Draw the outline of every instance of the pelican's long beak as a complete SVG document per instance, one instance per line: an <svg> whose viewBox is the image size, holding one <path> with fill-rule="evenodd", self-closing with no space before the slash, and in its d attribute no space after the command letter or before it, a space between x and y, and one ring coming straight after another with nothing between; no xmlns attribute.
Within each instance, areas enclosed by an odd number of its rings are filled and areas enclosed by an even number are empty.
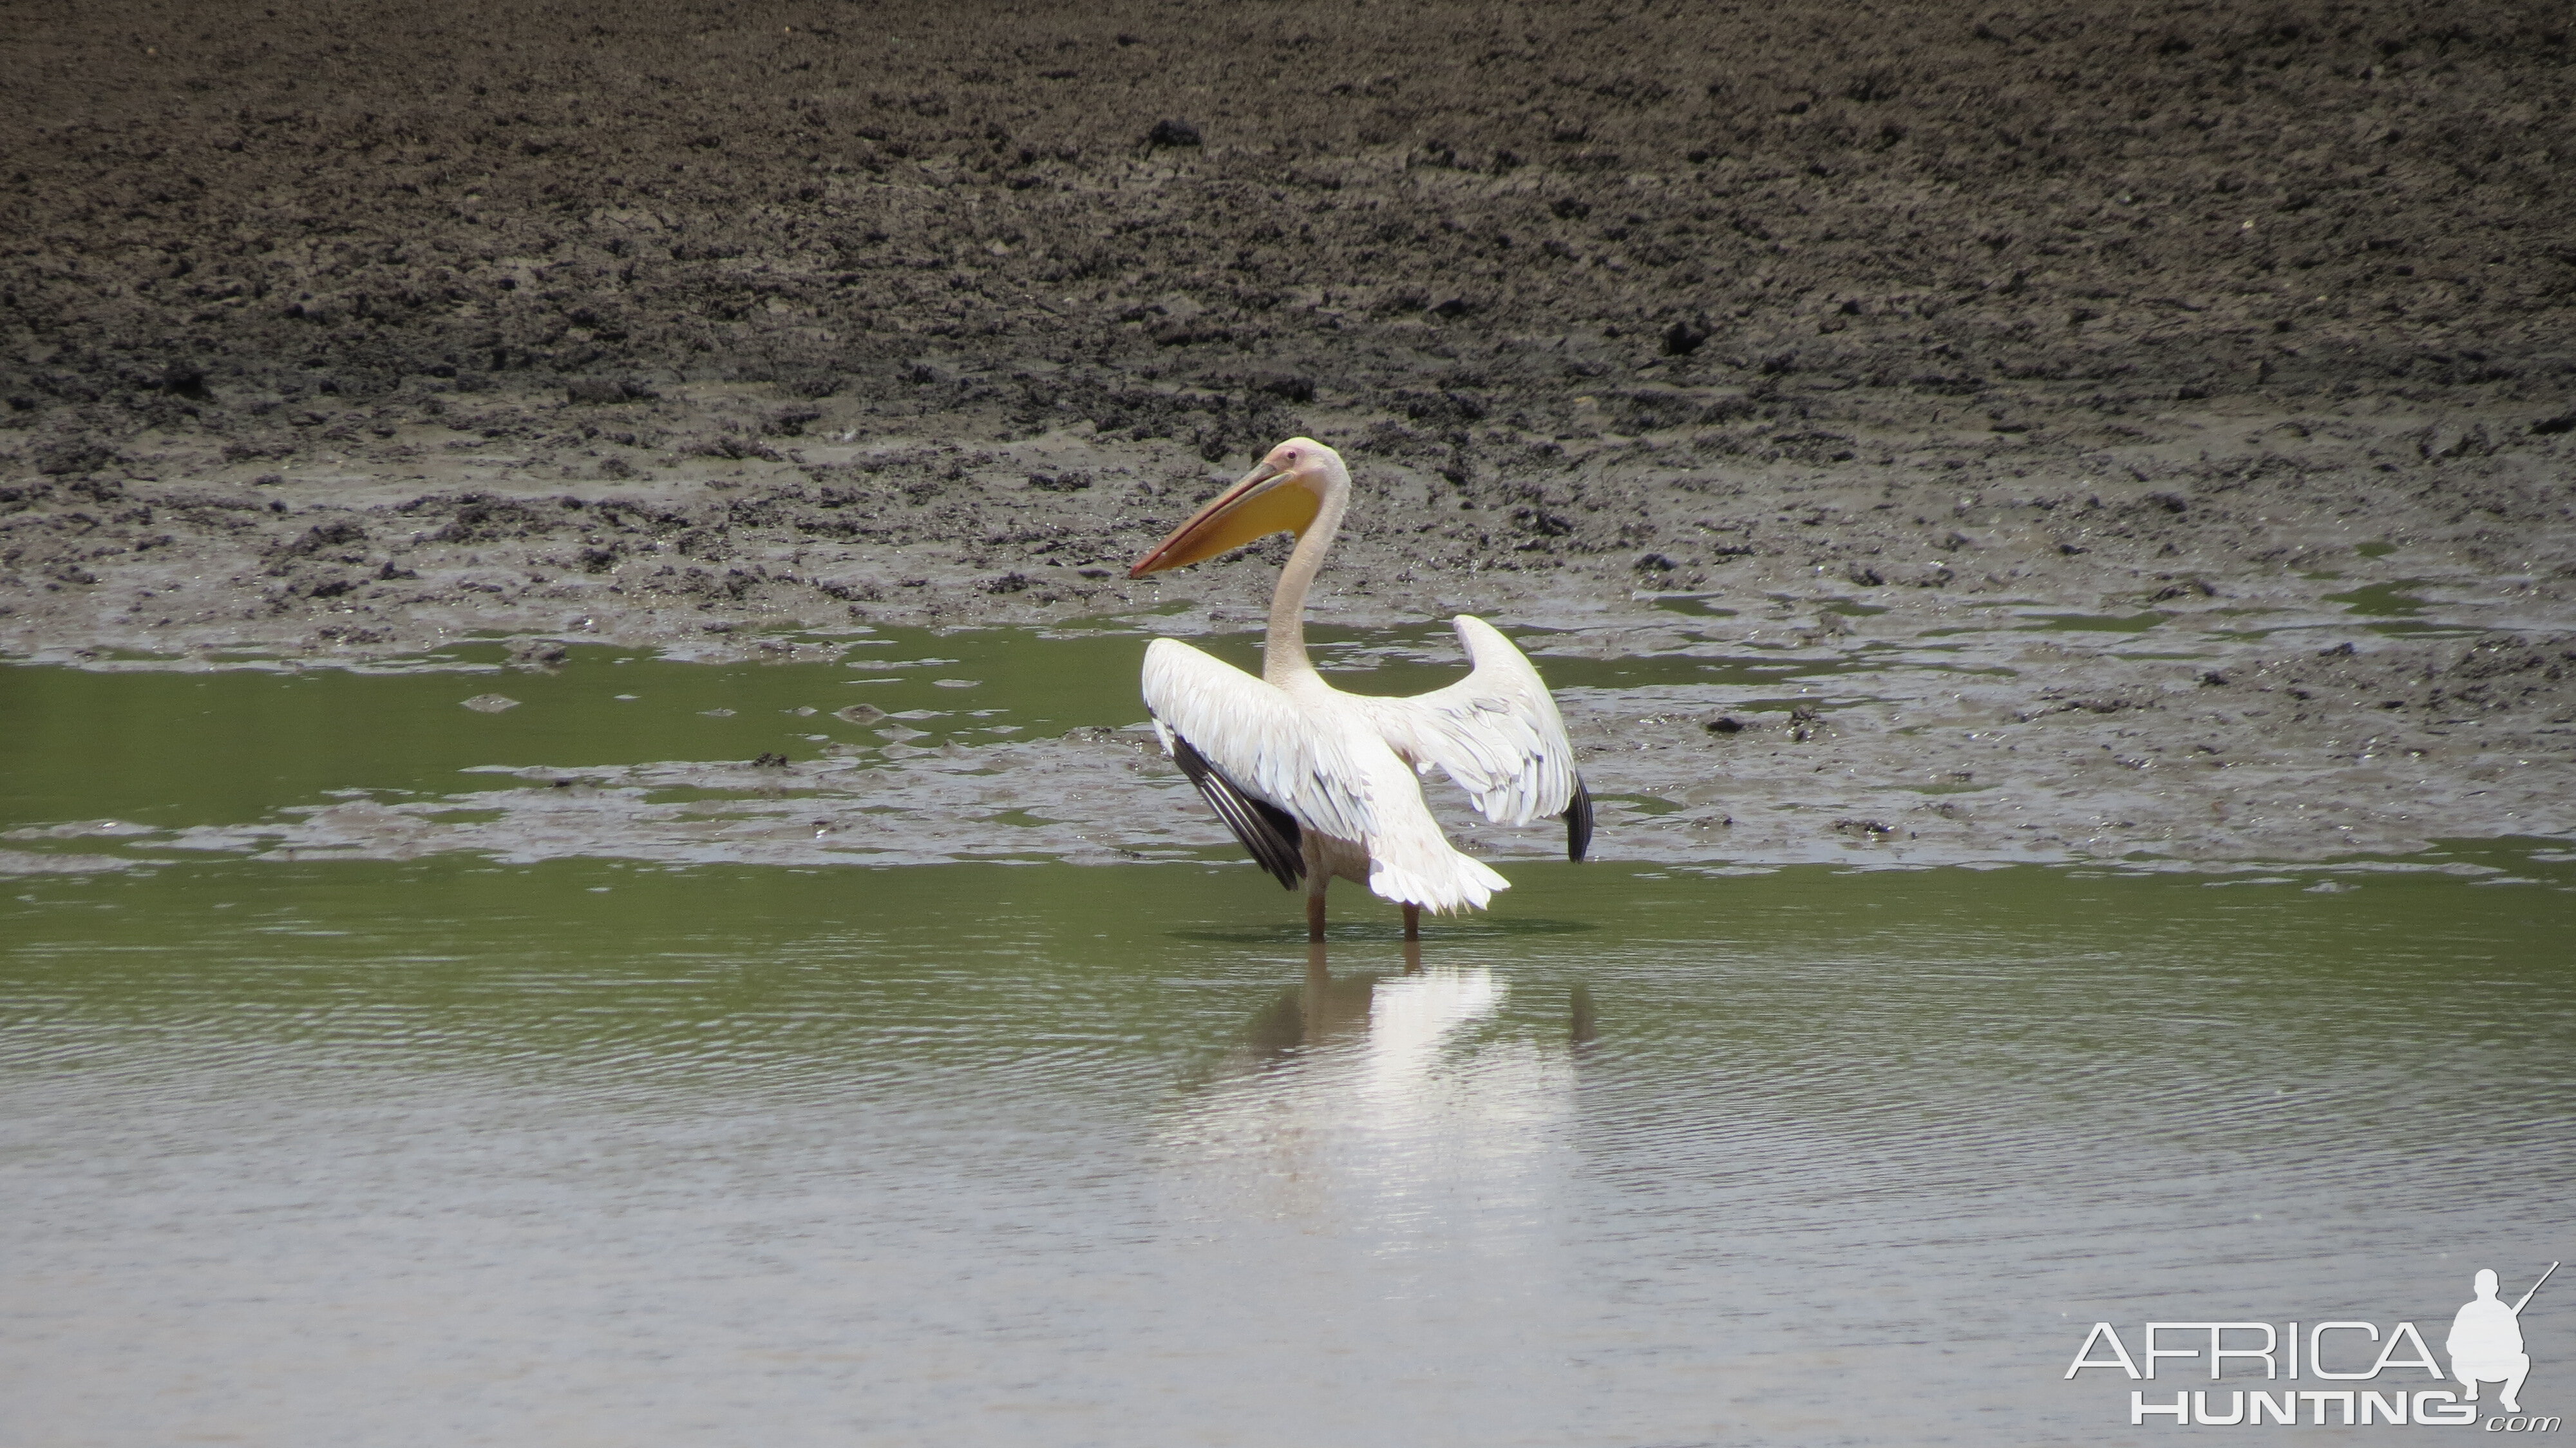
<svg viewBox="0 0 2576 1448"><path fill-rule="evenodd" d="M1131 579L1209 559L1280 531L1302 533L1321 511L1322 499L1302 478L1276 462L1266 460L1175 529L1129 570Z"/></svg>

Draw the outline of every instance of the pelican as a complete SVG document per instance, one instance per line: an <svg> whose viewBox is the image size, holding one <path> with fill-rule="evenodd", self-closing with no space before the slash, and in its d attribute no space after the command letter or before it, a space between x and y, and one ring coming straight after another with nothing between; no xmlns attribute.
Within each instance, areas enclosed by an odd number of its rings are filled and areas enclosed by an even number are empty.
<svg viewBox="0 0 2576 1448"><path fill-rule="evenodd" d="M1304 635L1305 600L1350 501L1351 477L1336 450L1302 436L1279 444L1254 469L1199 510L1130 568L1131 579L1204 561L1282 531L1298 537L1274 592L1259 678L1172 638L1155 639L1144 656L1143 693L1165 750L1255 860L1287 889L1305 885L1310 940L1324 939L1326 889L1338 875L1403 906L1406 939L1418 938L1421 910L1447 913L1482 907L1509 881L1451 845L1428 810L1418 780L1436 767L1462 788L1488 821L1525 825L1540 815L1564 818L1569 859L1584 859L1594 822L1590 799L1575 768L1560 715L1540 675L1514 645L1482 619L1462 614L1453 621L1473 670L1460 682L1411 698L1351 695L1326 683L1309 660Z"/></svg>

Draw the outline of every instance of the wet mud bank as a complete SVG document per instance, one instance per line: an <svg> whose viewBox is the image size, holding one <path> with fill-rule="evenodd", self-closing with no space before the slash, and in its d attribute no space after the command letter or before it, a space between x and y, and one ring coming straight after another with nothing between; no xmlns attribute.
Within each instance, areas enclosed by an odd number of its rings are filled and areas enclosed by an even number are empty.
<svg viewBox="0 0 2576 1448"><path fill-rule="evenodd" d="M1597 859L1698 866L1881 865L2098 861L2136 868L2267 866L2418 856L2448 841L2576 836L2576 635L2533 637L2446 622L2277 612L2269 630L2171 614L2067 615L2024 601L1891 609L1783 592L1737 618L1679 615L1521 634L1556 689L1599 812ZM1078 630L933 631L905 648L873 635L772 635L774 686L729 681L681 706L586 646L515 640L512 665L402 661L408 703L296 707L273 726L320 736L353 729L453 736L420 768L405 755L335 772L215 819L46 816L5 831L0 867L15 872L127 868L235 852L282 860L399 859L456 850L523 862L570 856L814 866L1060 859L1083 862L1236 860L1238 852L1160 752L1127 685L1151 619ZM1455 670L1454 647L1411 629L1340 646L1336 676L1362 692ZM62 758L21 743L29 775L120 769L135 720L103 716L96 729L52 727ZM1560 830L1486 824L1437 783L1429 790L1452 835L1487 857L1545 859L1561 850ZM1012 699L977 677L1079 649L1083 693L1036 683ZM313 675L310 663L233 658L177 666ZM165 676L166 661L89 659L84 671ZM741 713L740 727L692 753L691 726ZM533 736L475 733L484 718L534 723ZM2391 607L2437 609L2418 595L2353 590ZM1232 634L1222 646L1249 663L1252 640ZM603 733L611 715L641 730ZM194 728L240 727L208 714Z"/></svg>
<svg viewBox="0 0 2576 1448"><path fill-rule="evenodd" d="M929 627L1217 634L1258 627L1276 552L1131 585L1125 565L1262 446L1302 431L1345 450L1363 494L1317 599L1319 621L1392 628L1471 610L1515 629L1563 688L1616 855L1648 860L2318 859L2576 829L2576 361L2569 323L2567 31L2525 7L2336 6L2224 19L2180 6L2017 19L1811 7L1656 18L1384 6L1323 22L1304 10L1042 8L991 22L899 7L509 11L284 4L241 27L30 25L2 42L27 86L0 167L0 654L83 666L259 658L363 669L494 636L533 668L594 643L696 659L829 659L852 630ZM818 801L885 796L847 830L799 797L674 816L638 781L564 760L504 822L403 824L428 802L297 806L239 848L725 851L766 858L1148 855L1220 841L1107 713L1073 737L973 745L973 761L778 745ZM1102 780L1079 820L978 826L1003 797L1068 771ZM1715 680L1562 685L1612 657L1710 662ZM737 765L673 763L724 795Z"/></svg>

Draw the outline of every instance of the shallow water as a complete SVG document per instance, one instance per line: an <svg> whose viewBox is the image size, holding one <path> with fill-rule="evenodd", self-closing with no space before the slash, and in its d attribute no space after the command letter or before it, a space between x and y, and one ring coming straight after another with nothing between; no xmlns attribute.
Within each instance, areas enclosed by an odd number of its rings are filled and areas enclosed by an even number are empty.
<svg viewBox="0 0 2576 1448"><path fill-rule="evenodd" d="M709 1442L966 1444L2144 1443L2116 1371L2064 1377L2092 1322L2203 1321L2415 1321L2434 1343L2481 1265L2517 1291L2572 1244L2576 854L2536 843L2278 870L1712 868L1512 861L1497 909L1404 948L1387 911L1337 892L1334 940L1311 955L1292 898L1237 862L852 866L820 851L821 821L769 865L746 839L658 865L565 811L525 862L424 835L414 858L323 858L259 845L280 815L344 801L553 798L546 771L609 771L747 806L801 788L685 763L797 750L798 768L940 762L971 778L1015 737L1131 721L1134 636L882 635L839 658L718 666L578 651L559 673L505 672L482 644L385 672L6 669L0 827L21 857L62 867L9 880L0 907L0 1197L10 1212L3 1445ZM1543 657L1567 687L1755 699L1787 671L1867 670L1848 659L1756 658L1686 639L1626 660ZM1390 693L1439 678L1439 635L1338 634L1335 659ZM2525 1406L2552 1411L2576 1348L2576 1293L2553 1283L2524 1317L2537 1371ZM895 716L856 725L829 715L851 695ZM522 701L497 714L456 707L486 691Z"/></svg>
<svg viewBox="0 0 2576 1448"><path fill-rule="evenodd" d="M171 852L359 853L403 858L456 849L527 860L586 855L765 863L916 863L960 859L1197 857L1209 842L1196 809L1125 779L1133 749L1067 751L1064 739L1149 741L1136 682L1144 637L1124 625L1093 630L872 630L780 637L770 662L703 663L604 646L568 645L545 667L514 666L503 642L466 642L410 659L311 667L274 660L91 660L86 667L1 667L0 876L57 868L66 854L93 863L169 860ZM1730 645L1678 632L1612 658L1552 648L1566 636L1525 633L1568 708L1715 699L1745 714L1787 710L1825 679L1883 672L1893 660ZM1418 693L1458 678L1463 655L1448 628L1318 630L1317 656L1333 677L1366 693ZM1257 670L1258 636L1203 638L1210 652ZM1088 793L1122 811L1061 806Z"/></svg>
<svg viewBox="0 0 2576 1448"><path fill-rule="evenodd" d="M509 668L503 643L465 643L412 659L355 667L299 666L254 658L174 669L168 660L102 661L85 668L0 667L0 712L9 726L9 771L0 780L0 822L53 821L95 813L159 825L235 822L337 790L414 791L471 787L456 775L500 761L571 768L668 760L748 759L769 752L807 760L834 744L872 749L889 736L912 748L985 744L1144 720L1136 676L1145 638L1126 627L1109 630L862 630L840 637L790 636L778 662L704 664L608 646L571 644L550 668ZM1885 662L1751 653L1680 635L1666 652L1606 658L1548 651L1554 635L1522 631L1555 687L1570 694L1670 686L1776 691L1787 681L1884 666ZM1463 673L1463 653L1447 627L1314 631L1318 663L1361 692L1400 694L1437 688ZM1195 641L1238 666L1259 669L1259 636L1233 635ZM495 694L513 702L492 713L458 708L461 701ZM838 712L861 704L889 716L853 722Z"/></svg>
<svg viewBox="0 0 2576 1448"><path fill-rule="evenodd" d="M1354 912L1316 971L1282 894L1242 870L1206 868L653 869L577 861L516 868L446 857L406 865L221 863L20 883L0 956L0 1184L11 1210L9 1443L702 1442L757 1421L764 1442L1546 1443L2123 1441L2128 1383L2060 1378L2093 1320L2441 1320L2481 1264L2522 1283L2565 1242L2576 988L2566 968L2568 861L2517 861L2527 885L2425 873L2216 882L2040 869L1739 875L1525 864L1492 917L1433 927L1414 968L1382 922ZM2543 1300L2529 1315L2534 1354L2576 1348L2575 1310Z"/></svg>

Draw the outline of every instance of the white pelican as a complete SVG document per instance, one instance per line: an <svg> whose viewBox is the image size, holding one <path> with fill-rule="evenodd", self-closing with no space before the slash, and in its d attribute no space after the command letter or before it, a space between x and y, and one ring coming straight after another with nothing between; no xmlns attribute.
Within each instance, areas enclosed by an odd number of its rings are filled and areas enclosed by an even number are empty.
<svg viewBox="0 0 2576 1448"><path fill-rule="evenodd" d="M1525 825L1535 816L1560 815L1566 821L1569 858L1585 858L1593 815L1555 704L1538 673L1518 649L1482 619L1460 614L1454 622L1473 671L1456 684L1412 698L1358 696L1326 684L1309 660L1302 627L1305 599L1346 510L1352 482L1339 454L1309 438L1278 444L1258 466L1188 519L1130 569L1130 578L1197 563L1285 530L1299 537L1274 592L1260 679L1169 637L1148 645L1142 689L1165 749L1256 860L1289 890L1305 882L1310 939L1323 939L1326 888L1339 875L1403 905L1406 938L1418 937L1420 909L1443 913L1483 907L1508 881L1450 845L1426 806L1416 777L1440 768L1490 821Z"/></svg>

